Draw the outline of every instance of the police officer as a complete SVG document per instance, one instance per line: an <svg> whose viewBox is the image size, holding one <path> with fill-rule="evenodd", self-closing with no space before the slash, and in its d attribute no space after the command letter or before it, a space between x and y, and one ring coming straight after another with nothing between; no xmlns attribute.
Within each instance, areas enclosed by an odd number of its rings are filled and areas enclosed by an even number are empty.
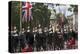
<svg viewBox="0 0 80 54"><path fill-rule="evenodd" d="M30 27L28 26L25 32L26 38L26 44L28 44L30 33L29 35L30 31Z"/></svg>
<svg viewBox="0 0 80 54"><path fill-rule="evenodd" d="M68 33L66 28L64 28L64 32L63 37L64 37L64 41L67 41L68 37Z"/></svg>
<svg viewBox="0 0 80 54"><path fill-rule="evenodd" d="M59 33L59 28L56 28L56 30L54 34L54 50L57 50L59 47L59 37L58 36L60 32Z"/></svg>
<svg viewBox="0 0 80 54"><path fill-rule="evenodd" d="M14 30L12 32L13 39L13 43L14 47L12 48L14 48L14 52L16 52L19 42L19 38L18 40L19 37L18 32L16 28L16 26L14 26Z"/></svg>
<svg viewBox="0 0 80 54"><path fill-rule="evenodd" d="M42 38L43 34L42 36L42 29L40 23L38 27L38 32L35 38L36 40L36 45L37 51L40 51L41 50L42 42L43 41Z"/></svg>
<svg viewBox="0 0 80 54"><path fill-rule="evenodd" d="M33 33L30 31L30 28L29 25L26 33L26 39L28 46L29 46L33 47L34 39Z"/></svg>
<svg viewBox="0 0 80 54"><path fill-rule="evenodd" d="M68 34L69 36L69 38L74 37L75 39L75 33L71 27Z"/></svg>
<svg viewBox="0 0 80 54"><path fill-rule="evenodd" d="M53 34L53 30L51 25L49 25L49 31L48 40L49 50L53 49L52 48L52 42Z"/></svg>
<svg viewBox="0 0 80 54"><path fill-rule="evenodd" d="M36 51L36 47L37 43L36 45L37 39L36 41L37 31L37 27L34 27L33 29L34 41L34 51Z"/></svg>
<svg viewBox="0 0 80 54"><path fill-rule="evenodd" d="M13 53L14 51L14 44L13 46L14 42L13 31L12 25L11 27L11 32L9 28L9 52Z"/></svg>
<svg viewBox="0 0 80 54"><path fill-rule="evenodd" d="M20 35L20 45L21 49L25 47L26 39L25 31L23 27Z"/></svg>
<svg viewBox="0 0 80 54"><path fill-rule="evenodd" d="M42 46L44 50L47 50L47 45L48 33L48 29L49 28L45 27L43 33L43 46Z"/></svg>
<svg viewBox="0 0 80 54"><path fill-rule="evenodd" d="M67 49L67 46L68 34L67 28L64 28L64 32L63 36L64 42L64 49Z"/></svg>
<svg viewBox="0 0 80 54"><path fill-rule="evenodd" d="M64 45L63 34L60 30L58 33L58 48L59 50L63 49Z"/></svg>

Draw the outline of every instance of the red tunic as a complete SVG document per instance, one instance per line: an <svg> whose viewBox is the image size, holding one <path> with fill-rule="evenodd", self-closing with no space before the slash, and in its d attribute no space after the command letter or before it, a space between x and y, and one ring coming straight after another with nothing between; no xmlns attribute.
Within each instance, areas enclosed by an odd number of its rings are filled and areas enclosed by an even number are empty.
<svg viewBox="0 0 80 54"><path fill-rule="evenodd" d="M32 47L30 46L28 48L24 48L20 50L23 52L32 52Z"/></svg>
<svg viewBox="0 0 80 54"><path fill-rule="evenodd" d="M75 39L74 38L70 38L72 39L68 40L68 46L69 46L71 47L75 45Z"/></svg>

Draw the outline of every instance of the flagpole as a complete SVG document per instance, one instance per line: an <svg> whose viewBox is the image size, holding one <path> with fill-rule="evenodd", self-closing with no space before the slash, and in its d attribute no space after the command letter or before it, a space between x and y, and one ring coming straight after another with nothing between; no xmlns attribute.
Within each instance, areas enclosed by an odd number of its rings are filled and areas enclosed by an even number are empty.
<svg viewBox="0 0 80 54"><path fill-rule="evenodd" d="M22 4L20 0L20 28L19 37L21 35L22 23ZM21 50L20 43L20 38L19 41L19 48L18 46L19 51L21 51L20 48Z"/></svg>
<svg viewBox="0 0 80 54"><path fill-rule="evenodd" d="M22 5L21 0L20 2L20 33L21 35L22 25L22 7L21 9Z"/></svg>

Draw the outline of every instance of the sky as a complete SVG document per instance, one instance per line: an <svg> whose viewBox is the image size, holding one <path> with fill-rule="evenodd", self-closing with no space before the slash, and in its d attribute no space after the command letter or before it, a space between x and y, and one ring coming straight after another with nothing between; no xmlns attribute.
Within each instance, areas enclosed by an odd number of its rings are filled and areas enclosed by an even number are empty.
<svg viewBox="0 0 80 54"><path fill-rule="evenodd" d="M58 6L54 5L54 9L56 10L56 13L61 13L65 14L66 17L72 15L74 13L69 11L68 12L68 7L69 9L70 5L62 5ZM48 6L49 9L52 9L52 5L50 3Z"/></svg>

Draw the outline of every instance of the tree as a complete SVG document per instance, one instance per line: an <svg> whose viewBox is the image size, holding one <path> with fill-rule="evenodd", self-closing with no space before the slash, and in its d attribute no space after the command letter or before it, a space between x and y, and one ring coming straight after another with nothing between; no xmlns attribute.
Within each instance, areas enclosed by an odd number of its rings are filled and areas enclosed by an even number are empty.
<svg viewBox="0 0 80 54"><path fill-rule="evenodd" d="M78 12L78 5L70 5L69 11ZM73 10L72 11L72 9L73 9Z"/></svg>
<svg viewBox="0 0 80 54"><path fill-rule="evenodd" d="M19 31L20 27L20 2L16 1L12 1L11 4L11 12L10 10L11 14L11 24L12 28L14 26L16 26Z"/></svg>
<svg viewBox="0 0 80 54"><path fill-rule="evenodd" d="M37 26L39 24L41 24L43 26L48 26L49 24L50 17L51 13L50 10L49 10L47 5L44 5L44 3L35 3L35 5L33 5L32 12L34 25Z"/></svg>

